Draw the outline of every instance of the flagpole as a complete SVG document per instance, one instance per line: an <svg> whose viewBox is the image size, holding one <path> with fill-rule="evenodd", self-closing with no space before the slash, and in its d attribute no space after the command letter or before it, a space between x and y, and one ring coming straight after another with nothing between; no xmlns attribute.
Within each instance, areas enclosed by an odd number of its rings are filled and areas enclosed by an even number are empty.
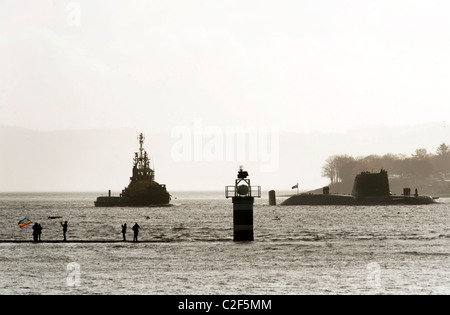
<svg viewBox="0 0 450 315"><path fill-rule="evenodd" d="M291 187L291 189L297 188L297 194L299 194L298 182L297 184Z"/></svg>

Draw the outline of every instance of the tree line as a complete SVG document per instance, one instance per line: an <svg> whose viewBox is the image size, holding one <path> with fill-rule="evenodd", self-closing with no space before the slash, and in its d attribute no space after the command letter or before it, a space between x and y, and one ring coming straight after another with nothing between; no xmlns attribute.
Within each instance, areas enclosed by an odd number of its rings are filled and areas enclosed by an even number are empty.
<svg viewBox="0 0 450 315"><path fill-rule="evenodd" d="M343 182L353 182L355 176L363 171L377 172L381 169L387 170L390 176L395 175L402 178L410 178L418 180L425 179L432 176L438 178L444 178L450 174L450 146L445 143L443 143L438 146L435 153L430 153L425 149L416 149L414 154L410 156L402 154L395 154L389 153L382 156L378 155L371 155L363 157L354 157L347 155L335 155L328 157L325 164L322 168L322 176L330 179L331 184Z"/></svg>

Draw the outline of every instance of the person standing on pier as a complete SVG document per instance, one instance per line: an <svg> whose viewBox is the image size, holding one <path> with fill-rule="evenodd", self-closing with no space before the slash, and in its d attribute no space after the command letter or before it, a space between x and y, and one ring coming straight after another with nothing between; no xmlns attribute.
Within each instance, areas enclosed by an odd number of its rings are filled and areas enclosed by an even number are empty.
<svg viewBox="0 0 450 315"><path fill-rule="evenodd" d="M126 233L127 225L125 222L122 226L122 229L123 241L126 241Z"/></svg>
<svg viewBox="0 0 450 315"><path fill-rule="evenodd" d="M67 229L68 225L66 220L64 223L64 225L61 221L60 223L63 228L63 233L64 241L66 241L66 237Z"/></svg>
<svg viewBox="0 0 450 315"><path fill-rule="evenodd" d="M39 224L37 223L35 223L32 228L33 230L33 234L32 232L33 237L33 241L36 242L38 241L39 231Z"/></svg>
<svg viewBox="0 0 450 315"><path fill-rule="evenodd" d="M42 228L41 224L38 224L37 232L38 234L38 241L41 241L41 237L42 231L43 228Z"/></svg>
<svg viewBox="0 0 450 315"><path fill-rule="evenodd" d="M138 241L138 235L140 226L136 223L135 224L132 228L134 232L134 234L133 241L136 242Z"/></svg>

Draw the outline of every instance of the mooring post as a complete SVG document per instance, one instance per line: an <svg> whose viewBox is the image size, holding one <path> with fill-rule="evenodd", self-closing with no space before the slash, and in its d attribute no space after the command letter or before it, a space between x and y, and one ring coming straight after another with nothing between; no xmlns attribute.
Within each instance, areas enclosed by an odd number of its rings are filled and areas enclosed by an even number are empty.
<svg viewBox="0 0 450 315"><path fill-rule="evenodd" d="M269 205L276 205L276 194L274 190L270 190L268 194L269 194Z"/></svg>
<svg viewBox="0 0 450 315"><path fill-rule="evenodd" d="M261 197L261 190L260 186L250 186L250 179L247 179L248 173L240 167L234 186L226 186L226 198L232 197L233 207L233 241L254 241L253 222L253 211L254 197Z"/></svg>

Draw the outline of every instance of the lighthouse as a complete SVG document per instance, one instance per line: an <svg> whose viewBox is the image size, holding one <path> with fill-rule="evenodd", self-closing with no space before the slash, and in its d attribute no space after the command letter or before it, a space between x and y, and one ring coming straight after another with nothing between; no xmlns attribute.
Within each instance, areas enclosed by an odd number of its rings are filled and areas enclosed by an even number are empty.
<svg viewBox="0 0 450 315"><path fill-rule="evenodd" d="M261 196L261 186L251 186L248 172L243 170L243 166L240 166L234 186L225 186L225 194L226 198L232 197L233 207L233 227L234 231L233 236L233 241L254 241L253 222L253 206L255 197L260 198Z"/></svg>

